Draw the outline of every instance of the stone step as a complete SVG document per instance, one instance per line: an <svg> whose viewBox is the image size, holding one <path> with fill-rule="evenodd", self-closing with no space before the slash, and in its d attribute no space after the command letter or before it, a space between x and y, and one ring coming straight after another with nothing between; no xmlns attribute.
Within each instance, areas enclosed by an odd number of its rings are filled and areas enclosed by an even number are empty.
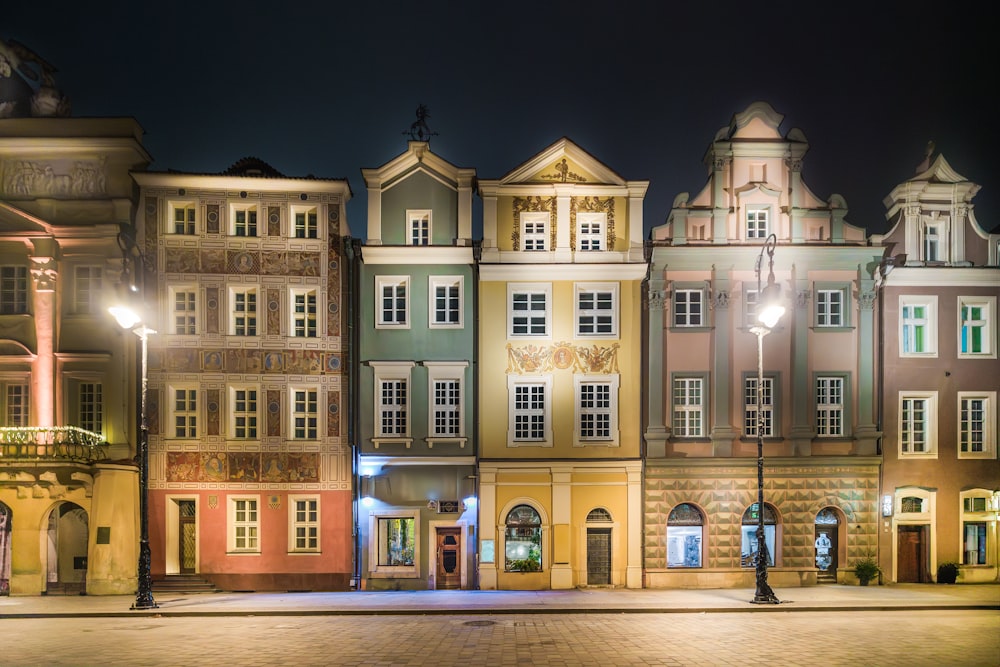
<svg viewBox="0 0 1000 667"><path fill-rule="evenodd" d="M157 579L152 582L152 591L157 592L184 593L220 592L213 583L197 575L191 574L183 574L179 575L167 575L161 579Z"/></svg>

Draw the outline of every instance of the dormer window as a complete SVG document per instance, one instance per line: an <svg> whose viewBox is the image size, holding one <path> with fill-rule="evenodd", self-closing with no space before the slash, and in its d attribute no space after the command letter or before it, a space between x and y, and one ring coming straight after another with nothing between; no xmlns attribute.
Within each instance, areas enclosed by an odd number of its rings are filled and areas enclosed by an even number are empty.
<svg viewBox="0 0 1000 667"><path fill-rule="evenodd" d="M941 261L940 250L940 243L942 231L942 225L938 224L929 224L924 227L923 242L923 260L929 262Z"/></svg>
<svg viewBox="0 0 1000 667"><path fill-rule="evenodd" d="M523 245L523 250L528 252L537 251L548 251L549 215L547 212L521 213L521 234Z"/></svg>
<svg viewBox="0 0 1000 667"><path fill-rule="evenodd" d="M765 239L769 235L768 218L768 210L763 208L757 208L755 209L748 209L746 213L746 239Z"/></svg>
<svg viewBox="0 0 1000 667"><path fill-rule="evenodd" d="M431 210L408 210L407 214L409 234L409 245L418 246L425 246L430 245L431 235Z"/></svg>

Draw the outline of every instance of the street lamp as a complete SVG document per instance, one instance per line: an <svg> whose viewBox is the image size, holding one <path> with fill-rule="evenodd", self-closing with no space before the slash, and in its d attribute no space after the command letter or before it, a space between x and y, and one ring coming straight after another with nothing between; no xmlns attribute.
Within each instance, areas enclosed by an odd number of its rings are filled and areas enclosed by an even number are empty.
<svg viewBox="0 0 1000 667"><path fill-rule="evenodd" d="M149 543L148 478L149 463L147 409L146 401L148 380L147 359L147 349L148 335L157 333L143 324L140 315L126 306L116 306L108 309L122 328L132 330L139 338L141 342L140 423L137 453L139 472L140 510L140 536L138 564L138 588L135 602L130 609L141 610L159 608L152 595L151 554Z"/></svg>
<svg viewBox="0 0 1000 667"><path fill-rule="evenodd" d="M763 434L763 401L764 397L763 380L763 338L772 331L785 310L780 301L780 286L776 284L773 268L773 256L777 241L776 234L770 234L766 239L756 261L755 270L757 281L756 304L755 312L758 323L749 330L757 336L756 432L757 442L757 465L758 489L757 510L758 518L757 533L756 590L752 604L781 604L775 595L767 581L768 553L765 536ZM766 251L768 258L768 268L767 285L762 289L761 277L763 257Z"/></svg>

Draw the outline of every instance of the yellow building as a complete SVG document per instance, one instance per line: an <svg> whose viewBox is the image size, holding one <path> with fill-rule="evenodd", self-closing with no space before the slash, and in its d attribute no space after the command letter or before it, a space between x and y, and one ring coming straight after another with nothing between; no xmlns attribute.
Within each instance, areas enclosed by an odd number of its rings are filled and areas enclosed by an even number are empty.
<svg viewBox="0 0 1000 667"><path fill-rule="evenodd" d="M626 180L564 137L498 180L479 180L484 220L479 292L479 321L480 555L480 589L562 589L588 585L641 588L641 324L642 318L641 285L646 273L642 235L642 202L649 182Z"/></svg>

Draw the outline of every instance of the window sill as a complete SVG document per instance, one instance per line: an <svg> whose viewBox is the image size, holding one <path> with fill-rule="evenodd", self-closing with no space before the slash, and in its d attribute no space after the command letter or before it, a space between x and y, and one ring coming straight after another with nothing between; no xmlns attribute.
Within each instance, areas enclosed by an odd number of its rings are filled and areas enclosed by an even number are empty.
<svg viewBox="0 0 1000 667"><path fill-rule="evenodd" d="M715 327L709 326L684 326L672 325L668 330L672 333L707 333L713 331Z"/></svg>
<svg viewBox="0 0 1000 667"><path fill-rule="evenodd" d="M460 448L464 448L468 438L464 437L428 437L425 438L428 448L432 448L436 444L458 444Z"/></svg>
<svg viewBox="0 0 1000 667"><path fill-rule="evenodd" d="M921 459L936 460L938 457L937 451L932 452L908 453L901 452L897 453L900 460L907 459Z"/></svg>
<svg viewBox="0 0 1000 667"><path fill-rule="evenodd" d="M857 327L849 326L827 326L815 325L809 328L817 333L845 333L854 331Z"/></svg>
<svg viewBox="0 0 1000 667"><path fill-rule="evenodd" d="M375 448L379 448L381 444L405 444L406 448L410 448L413 440L414 439L405 437L401 438L397 437L376 437L371 440Z"/></svg>

